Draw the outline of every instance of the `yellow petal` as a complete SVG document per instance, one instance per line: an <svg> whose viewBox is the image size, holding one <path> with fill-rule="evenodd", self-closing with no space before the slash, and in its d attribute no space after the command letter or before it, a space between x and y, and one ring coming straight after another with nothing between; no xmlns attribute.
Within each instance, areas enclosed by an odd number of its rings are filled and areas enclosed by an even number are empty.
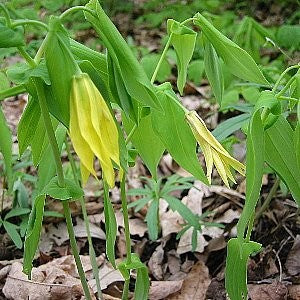
<svg viewBox="0 0 300 300"><path fill-rule="evenodd" d="M212 151L213 155L213 159L217 170L220 176L227 187L230 188L227 178L226 168L225 170L224 165L221 158L219 156L217 152L213 149Z"/></svg>
<svg viewBox="0 0 300 300"><path fill-rule="evenodd" d="M75 151L80 159L82 164L88 172L94 174L92 175L96 176L93 165L93 161L94 155L90 147L86 142L82 136L78 125L78 119L77 114L76 107L73 102L72 104L71 102L70 109L70 125L69 132L74 148ZM86 178L87 171L85 172L85 176Z"/></svg>
<svg viewBox="0 0 300 300"><path fill-rule="evenodd" d="M81 75L73 78L73 83L71 93L71 100L76 104L77 117L79 121L79 130L83 138L90 147L92 151L98 158L102 167L102 171L110 186L113 186L114 171L108 150L104 146L103 142L95 129L91 120L91 105L90 103L93 96L93 91L89 88L89 84L86 77Z"/></svg>

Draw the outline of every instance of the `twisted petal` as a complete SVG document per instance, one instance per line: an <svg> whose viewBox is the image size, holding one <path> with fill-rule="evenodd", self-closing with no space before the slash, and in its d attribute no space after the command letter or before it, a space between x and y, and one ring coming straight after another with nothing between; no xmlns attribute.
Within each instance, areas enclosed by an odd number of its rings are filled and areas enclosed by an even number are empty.
<svg viewBox="0 0 300 300"><path fill-rule="evenodd" d="M195 111L191 111L186 114L186 118L191 128L193 133L199 144L203 152L205 158L207 169L207 178L211 184L211 178L213 162L217 169L217 170L225 184L229 187L227 177L234 182L236 182L231 172L230 167L234 168L236 170L243 175L245 174L245 166L241 163L232 157L215 138L207 128L203 120L199 117Z"/></svg>

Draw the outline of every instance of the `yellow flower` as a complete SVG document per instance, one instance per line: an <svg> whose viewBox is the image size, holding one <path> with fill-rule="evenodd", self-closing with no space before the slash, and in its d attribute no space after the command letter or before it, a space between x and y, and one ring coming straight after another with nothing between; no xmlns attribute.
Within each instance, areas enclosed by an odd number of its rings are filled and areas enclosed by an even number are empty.
<svg viewBox="0 0 300 300"><path fill-rule="evenodd" d="M70 126L69 130L71 139L75 150L81 162L81 171L83 184L85 184L90 174L96 175L93 164L95 155L99 159L102 170L103 177L111 188L115 182L115 175L112 162L113 161L120 167L119 154L118 131L113 117L107 105L99 91L90 78L88 74L82 73L73 77L70 98Z"/></svg>
<svg viewBox="0 0 300 300"><path fill-rule="evenodd" d="M203 120L199 117L195 111L191 111L186 113L186 119L191 129L203 152L205 158L207 170L207 177L210 184L211 182L211 177L213 165L214 163L222 179L227 187L229 187L228 178L234 182L236 182L231 172L230 167L231 167L240 173L240 174L245 175L245 166L241 163L232 157L215 138L207 128Z"/></svg>

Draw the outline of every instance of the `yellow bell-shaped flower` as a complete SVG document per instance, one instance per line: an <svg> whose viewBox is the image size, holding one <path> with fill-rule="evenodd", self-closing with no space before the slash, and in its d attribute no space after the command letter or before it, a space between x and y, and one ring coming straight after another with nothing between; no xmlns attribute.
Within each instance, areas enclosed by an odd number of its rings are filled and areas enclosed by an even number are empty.
<svg viewBox="0 0 300 300"><path fill-rule="evenodd" d="M245 175L245 166L241 163L232 157L215 138L207 128L203 120L199 117L195 111L190 111L186 113L186 119L191 129L203 152L206 164L207 172L207 176L209 183L211 183L211 179L213 164L215 164L216 168L222 179L227 187L229 187L228 178L235 183L235 180L231 172L230 167L231 167L240 173L240 174Z"/></svg>
<svg viewBox="0 0 300 300"><path fill-rule="evenodd" d="M90 78L88 74L82 73L73 77L70 98L70 125L69 132L72 143L81 163L81 171L83 184L85 184L90 174L96 175L94 168L94 159L95 155L99 159L102 170L102 176L109 186L113 188L115 181L115 175L112 160L120 167L119 153L118 132L116 124L107 105L99 91Z"/></svg>

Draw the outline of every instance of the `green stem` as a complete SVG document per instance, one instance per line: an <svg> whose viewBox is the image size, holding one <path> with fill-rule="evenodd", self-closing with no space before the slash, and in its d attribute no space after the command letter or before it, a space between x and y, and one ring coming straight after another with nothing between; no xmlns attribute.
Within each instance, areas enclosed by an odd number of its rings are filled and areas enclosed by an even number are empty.
<svg viewBox="0 0 300 300"><path fill-rule="evenodd" d="M280 76L276 82L272 90L272 92L275 92L277 90L280 83L280 82L286 74L287 73L291 70L293 69L300 68L300 64L296 65L294 65L287 68Z"/></svg>
<svg viewBox="0 0 300 300"><path fill-rule="evenodd" d="M170 45L173 34L174 33L171 33L165 46L158 63L155 69L151 79L151 83L153 84L157 76L158 72L165 57L168 49Z"/></svg>
<svg viewBox="0 0 300 300"><path fill-rule="evenodd" d="M23 47L18 47L18 50L23 57L32 68L36 67L36 63L35 62L33 58L32 60L32 57L27 53Z"/></svg>
<svg viewBox="0 0 300 300"><path fill-rule="evenodd" d="M262 123L263 125L266 120L269 114L269 109L268 107L264 107L262 112L261 115L261 116Z"/></svg>
<svg viewBox="0 0 300 300"><path fill-rule="evenodd" d="M126 190L125 183L125 173L124 171L121 181L121 195L122 209L124 221L125 232L126 252L126 264L130 264L131 262L131 241L130 237L129 218L127 204Z"/></svg>
<svg viewBox="0 0 300 300"><path fill-rule="evenodd" d="M96 16L93 10L90 9L85 7L86 6L77 6L70 8L65 11L60 15L60 18L63 22L63 18L64 20L69 14L79 11L85 11L90 13L91 15Z"/></svg>
<svg viewBox="0 0 300 300"><path fill-rule="evenodd" d="M290 78L286 85L284 86L280 92L275 95L275 97L279 97L283 95L288 89L295 79L295 77L291 77L293 78Z"/></svg>
<svg viewBox="0 0 300 300"><path fill-rule="evenodd" d="M75 260L82 285L84 291L85 297L87 300L91 300L92 298L91 299L89 288L86 280L84 271L81 262L78 250L72 223L71 214L68 201L62 201L63 206L64 210L69 237L72 250Z"/></svg>
<svg viewBox="0 0 300 300"><path fill-rule="evenodd" d="M122 300L128 300L129 292L129 288L130 278L129 280L125 280L123 290L122 296Z"/></svg>
<svg viewBox="0 0 300 300"><path fill-rule="evenodd" d="M25 19L27 20L17 20L12 23L11 22L11 27L14 28L20 26L31 25L40 27L44 29L48 30L48 28L47 24L44 23L40 21L36 20L29 20Z"/></svg>
<svg viewBox="0 0 300 300"><path fill-rule="evenodd" d="M256 215L256 218L259 219L262 215L264 212L268 207L276 192L279 186L280 182L280 178L278 177L277 177L271 189L264 202L260 208Z"/></svg>
<svg viewBox="0 0 300 300"><path fill-rule="evenodd" d="M126 146L127 145L135 132L137 128L137 124L135 123L133 127L127 137L125 141Z"/></svg>
<svg viewBox="0 0 300 300"><path fill-rule="evenodd" d="M299 99L291 97L281 96L279 96L278 99L281 100L294 101L298 102L299 100Z"/></svg>
<svg viewBox="0 0 300 300"><path fill-rule="evenodd" d="M1 91L0 92L0 101L10 97L15 96L22 93L26 92L26 90L25 86L21 85L13 87L12 87L8 89Z"/></svg>
<svg viewBox="0 0 300 300"><path fill-rule="evenodd" d="M38 50L34 58L35 63L38 64L39 64L40 61L44 53L45 47L47 43L49 36L48 34L47 34Z"/></svg>
<svg viewBox="0 0 300 300"><path fill-rule="evenodd" d="M9 13L7 9L4 4L0 4L0 9L3 11L5 19L6 19L7 26L10 27L11 25L11 21Z"/></svg>
<svg viewBox="0 0 300 300"><path fill-rule="evenodd" d="M255 219L255 212L254 212L251 217L248 224L247 232L245 240L247 242L251 241L250 240L251 234L253 227Z"/></svg>
<svg viewBox="0 0 300 300"><path fill-rule="evenodd" d="M97 264L96 257L93 245L92 240L87 212L85 202L83 197L82 196L79 200L82 208L82 212L85 225L86 229L88 242L89 246L89 254L93 272L93 275L95 279L97 288L98 298L103 299L99 276L99 272ZM72 156L69 144L67 138L65 138L65 141L66 149L68 157L71 167L74 179L77 185L80 186L80 182L78 177L77 174L77 170L73 156Z"/></svg>

